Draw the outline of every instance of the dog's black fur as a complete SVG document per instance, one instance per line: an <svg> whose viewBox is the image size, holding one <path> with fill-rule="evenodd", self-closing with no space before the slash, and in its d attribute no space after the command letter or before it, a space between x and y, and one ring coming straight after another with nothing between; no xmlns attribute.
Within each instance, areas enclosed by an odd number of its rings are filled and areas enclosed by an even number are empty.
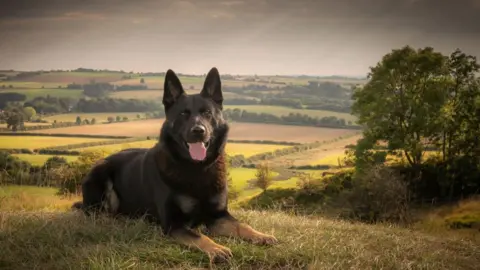
<svg viewBox="0 0 480 270"><path fill-rule="evenodd" d="M188 245L194 245L206 252L214 255L230 253L229 249L216 244L209 239L191 229L203 224L216 230L221 234L227 234L267 243L272 243L276 241L273 236L264 235L237 221L228 211L225 155L224 151L229 128L222 114L222 104L223 100L220 77L217 68L212 68L208 74L200 94L190 95L186 94L177 76L172 70L168 70L165 77L163 101L166 115L166 119L161 129L159 141L155 146L149 149L128 149L109 156L94 166L82 184L83 202L73 204L75 208L83 209L86 214L94 212L105 212L127 216L133 218L145 216L150 220L160 225L165 234L175 236L181 242ZM206 157L201 161L195 160L190 156L187 143L203 142L208 145Z"/></svg>

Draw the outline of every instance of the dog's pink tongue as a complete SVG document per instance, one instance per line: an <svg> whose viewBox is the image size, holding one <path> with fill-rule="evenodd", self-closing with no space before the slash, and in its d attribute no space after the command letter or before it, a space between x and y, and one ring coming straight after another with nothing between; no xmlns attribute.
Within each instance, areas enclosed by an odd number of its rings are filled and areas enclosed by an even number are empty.
<svg viewBox="0 0 480 270"><path fill-rule="evenodd" d="M200 161L205 159L206 157L206 150L204 143L200 142L198 143L189 143L189 152L190 154L192 159Z"/></svg>

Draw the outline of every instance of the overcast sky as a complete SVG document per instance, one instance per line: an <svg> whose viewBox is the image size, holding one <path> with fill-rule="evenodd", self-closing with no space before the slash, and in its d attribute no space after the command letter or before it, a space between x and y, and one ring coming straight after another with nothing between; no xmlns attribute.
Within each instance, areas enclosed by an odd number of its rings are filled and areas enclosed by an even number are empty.
<svg viewBox="0 0 480 270"><path fill-rule="evenodd" d="M408 44L414 46L431 46L445 53L449 53L457 47L470 54L480 56L480 0L242 0L61 0L0 0L0 69L36 70L41 69L73 69L79 67L133 71L164 71L171 68L180 73L206 73L214 65L221 73L244 74L295 74L364 76L368 71L368 67L376 64L385 53Z"/></svg>

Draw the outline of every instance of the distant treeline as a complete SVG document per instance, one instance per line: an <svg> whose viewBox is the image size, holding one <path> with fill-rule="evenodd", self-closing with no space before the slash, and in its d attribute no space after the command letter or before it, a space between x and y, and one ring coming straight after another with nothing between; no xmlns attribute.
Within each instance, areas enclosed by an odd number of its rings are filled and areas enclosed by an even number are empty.
<svg viewBox="0 0 480 270"><path fill-rule="evenodd" d="M316 117L311 117L307 115L296 113L298 114L291 113L288 115L281 116L277 116L272 114L262 113L249 112L245 110L235 109L226 109L224 112L225 117L230 120L234 121L243 122L266 123L284 124L293 125L309 126L322 127L343 128L360 129L358 126L354 126L352 122L344 119L333 116L324 117L320 118Z"/></svg>

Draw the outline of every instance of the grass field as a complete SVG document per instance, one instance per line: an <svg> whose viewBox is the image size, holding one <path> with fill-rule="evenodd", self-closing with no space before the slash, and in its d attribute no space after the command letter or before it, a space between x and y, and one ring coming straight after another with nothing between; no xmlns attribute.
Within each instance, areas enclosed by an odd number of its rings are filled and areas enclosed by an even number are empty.
<svg viewBox="0 0 480 270"><path fill-rule="evenodd" d="M366 83L366 79L344 78L324 77L312 78L298 77L276 76L259 76L260 81L261 80L273 80L277 82L284 82L288 84L299 85L306 85L310 81L332 82L335 83L344 85L347 84L362 84Z"/></svg>
<svg viewBox="0 0 480 270"><path fill-rule="evenodd" d="M113 98L126 99L147 99L151 100L156 99L160 100L163 95L163 90L133 90L131 91L120 91L114 92L109 96ZM258 98L241 95L235 93L229 92L223 92L223 97L226 99L231 99L235 98L240 99L254 99L258 100ZM195 94L199 93L199 90L186 90L187 94Z"/></svg>
<svg viewBox="0 0 480 270"><path fill-rule="evenodd" d="M125 116L129 118L130 119L136 119L139 114L142 118L145 117L145 113L139 112L130 112L126 113L118 112L114 112L112 113L78 113L66 114L62 114L46 117L43 119L52 122L55 120L58 122L75 122L77 116L80 116L82 120L87 119L92 120L90 119L95 118L98 123L98 121L102 122L106 122L109 116L116 118L116 116L125 117Z"/></svg>
<svg viewBox="0 0 480 270"><path fill-rule="evenodd" d="M38 126L51 125L51 123L42 123L28 122L24 122L24 126L26 127L33 126ZM7 124L0 124L0 128L6 128L7 126Z"/></svg>
<svg viewBox="0 0 480 270"><path fill-rule="evenodd" d="M27 186L4 186L0 185L0 201L3 201L0 205L0 215L5 214L5 211L51 211L68 210L73 202L79 199L79 197L74 197L67 199L55 195L59 190L55 188ZM0 260L0 269L1 267L2 260ZM0 233L4 232L0 229Z"/></svg>
<svg viewBox="0 0 480 270"><path fill-rule="evenodd" d="M209 266L207 256L194 249L185 248L164 237L160 230L143 221L116 220L100 216L88 218L78 212L71 212L67 210L77 198L64 199L53 195L56 190L47 188L11 187L0 187L0 196L3 200L0 206L0 237L6 241L0 241L0 267L4 269L142 269L201 269ZM262 211L232 210L233 214L242 221L263 232L273 234L279 239L279 244L269 247L257 246L244 241L219 237L214 238L215 242L230 247L235 257L229 262L216 265L221 269L475 269L480 263L480 246L478 241L449 234L429 234L388 225L367 225L356 223L330 220L325 218L296 216L285 213Z"/></svg>
<svg viewBox="0 0 480 270"><path fill-rule="evenodd" d="M249 157L259 153L270 152L279 149L285 148L290 146L282 145L256 144L242 143L228 143L226 149L227 154L234 156L235 155L244 155L245 157ZM122 144L105 145L93 146L84 148L74 149L73 150L83 151L88 150L95 150L102 149L110 153L116 152L128 148L148 148L153 146L157 142L154 140L146 140L144 141L133 142Z"/></svg>
<svg viewBox="0 0 480 270"><path fill-rule="evenodd" d="M55 156L53 155L48 155L30 154L13 154L13 156L15 156L32 164L32 165L41 166L51 157ZM64 158L68 161L66 162L71 162L76 160L79 158L76 156L59 156Z"/></svg>
<svg viewBox="0 0 480 270"><path fill-rule="evenodd" d="M58 89L59 86L63 88L65 88L66 87L68 83L56 82L50 82L30 81L0 81L0 88L5 90L9 90L30 89L42 89L42 87L45 89Z"/></svg>
<svg viewBox="0 0 480 270"><path fill-rule="evenodd" d="M196 91L202 89L205 78L201 77L192 77L178 76L185 90L186 89L190 89L192 86ZM144 77L145 83L149 89L163 89L164 83L164 76L155 76L153 77ZM243 81L231 80L222 80L222 86L242 86L250 84L254 84L265 85L264 83L256 83ZM140 78L133 78L131 79L115 81L114 84L119 85L136 85L140 84ZM267 84L265 84L270 86L277 86L279 85Z"/></svg>
<svg viewBox="0 0 480 270"><path fill-rule="evenodd" d="M38 149L48 147L80 143L92 142L109 140L110 139L92 138L84 138L66 137L44 136L0 136L0 149L13 149L17 148L28 149Z"/></svg>
<svg viewBox="0 0 480 270"><path fill-rule="evenodd" d="M31 100L36 97L45 97L48 95L59 98L79 98L83 97L83 90L56 89L50 89L44 88L46 89L10 89L0 90L0 93L10 93L12 92L26 95L27 100Z"/></svg>
<svg viewBox="0 0 480 270"><path fill-rule="evenodd" d="M338 140L307 151L295 153L285 156L276 157L270 162L277 164L289 164L294 166L315 165L330 165L337 166L338 164L337 159L343 156L345 151L345 146L351 144L355 144L357 140L361 138L361 135L356 135L351 137L343 139Z"/></svg>
<svg viewBox="0 0 480 270"><path fill-rule="evenodd" d="M240 123L230 123L229 139L236 140L261 140L286 141L303 143L308 142L330 140L341 136L345 136L357 133L358 131L354 130L327 128L322 128L302 126L294 126L253 123ZM163 120L164 119L150 119L150 120L126 122L124 123L115 123L106 125L84 126L39 130L35 132L41 133L74 134L109 135L134 136L158 136Z"/></svg>
<svg viewBox="0 0 480 270"><path fill-rule="evenodd" d="M311 117L316 117L321 118L323 117L334 116L338 118L342 118L348 121L352 121L352 122L356 121L356 117L350 114L346 113L341 113L329 111L319 110L314 110L296 109L279 106L254 105L224 105L225 109L234 109L236 108L250 112L261 113L266 113L275 115L280 116L289 115L290 113L294 113L305 114Z"/></svg>
<svg viewBox="0 0 480 270"><path fill-rule="evenodd" d="M82 84L87 83L94 79L96 82L111 82L120 80L123 75L126 75L118 72L52 72L50 73L44 73L40 75L31 76L22 80L26 82L33 82L42 84L47 83L63 83L64 85L72 83Z"/></svg>

